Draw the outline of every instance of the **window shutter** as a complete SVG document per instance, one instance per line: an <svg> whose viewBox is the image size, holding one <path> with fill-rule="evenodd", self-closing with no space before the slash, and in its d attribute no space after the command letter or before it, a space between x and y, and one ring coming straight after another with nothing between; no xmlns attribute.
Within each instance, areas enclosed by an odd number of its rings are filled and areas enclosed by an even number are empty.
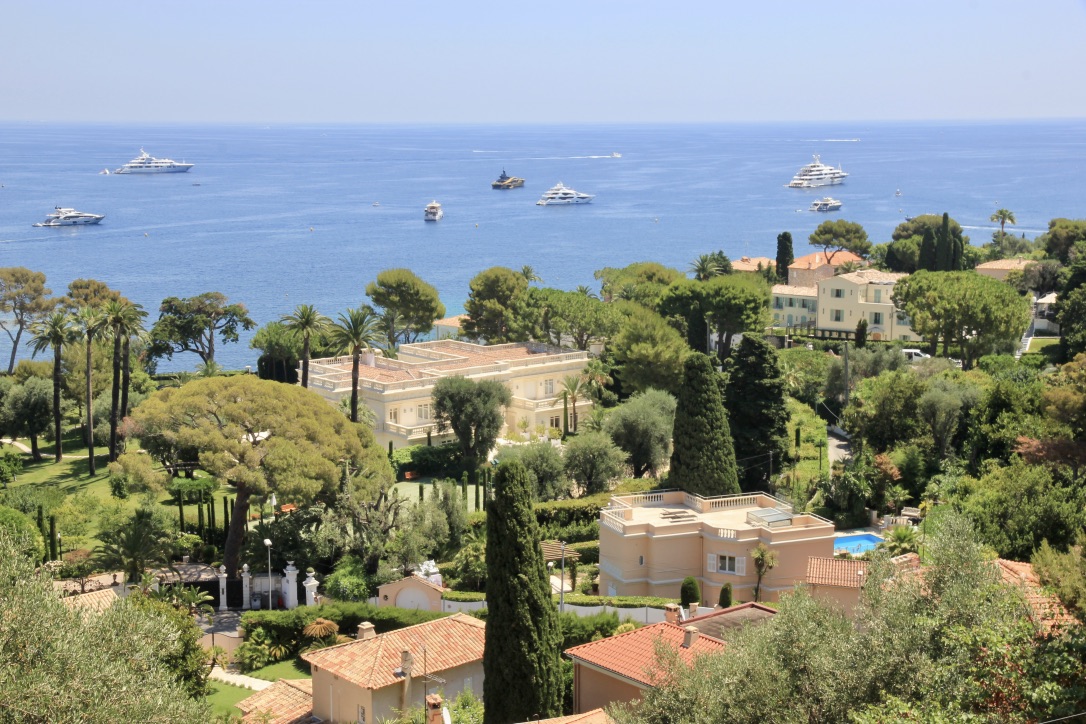
<svg viewBox="0 0 1086 724"><path fill-rule="evenodd" d="M707 557L707 572L717 572L718 570L717 555L710 553Z"/></svg>
<svg viewBox="0 0 1086 724"><path fill-rule="evenodd" d="M736 574L740 576L746 575L746 561L745 557L736 557Z"/></svg>

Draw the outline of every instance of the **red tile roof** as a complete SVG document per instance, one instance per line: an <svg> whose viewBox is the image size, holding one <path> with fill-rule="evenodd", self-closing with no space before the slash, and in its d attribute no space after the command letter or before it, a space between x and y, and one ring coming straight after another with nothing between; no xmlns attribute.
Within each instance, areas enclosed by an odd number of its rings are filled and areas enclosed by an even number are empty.
<svg viewBox="0 0 1086 724"><path fill-rule="evenodd" d="M312 681L308 679L292 680L281 680L235 704L244 714L242 721L249 722L259 722L269 724L295 724L306 721L313 715Z"/></svg>
<svg viewBox="0 0 1086 724"><path fill-rule="evenodd" d="M775 268L776 264L775 260L767 257L755 257L753 258L744 256L736 260L731 260L732 267L734 271L747 272L754 272L760 269Z"/></svg>
<svg viewBox="0 0 1086 724"><path fill-rule="evenodd" d="M700 632L721 639L724 631L751 624L760 623L776 615L776 610L757 602L748 602L721 609L688 619L682 625L694 625Z"/></svg>
<svg viewBox="0 0 1086 724"><path fill-rule="evenodd" d="M684 627L665 622L643 627L632 631L567 649L565 654L576 661L587 663L646 686L654 686L653 673L656 666L656 645L658 641L677 650L686 664L692 664L696 656L717 653L723 650L725 642L701 633L689 649L682 646L686 634Z"/></svg>
<svg viewBox="0 0 1086 724"><path fill-rule="evenodd" d="M869 564L868 561L818 557L809 557L807 566L806 581L808 585L823 585L850 588L861 588L864 580L864 574Z"/></svg>
<svg viewBox="0 0 1086 724"><path fill-rule="evenodd" d="M1041 585L1039 578L1033 569L1032 564L1001 559L997 559L997 564L1004 582L1019 588L1032 612L1031 618L1046 631L1077 622L1055 595L1045 592Z"/></svg>
<svg viewBox="0 0 1086 724"><path fill-rule="evenodd" d="M424 647L426 672L432 674L482 660L485 640L485 623L462 612L453 615L382 634L367 640L357 640L304 654L301 658L313 666L330 672L365 689L377 689L402 681L397 671L401 665L401 651L409 650L414 658L414 675L422 675Z"/></svg>
<svg viewBox="0 0 1086 724"><path fill-rule="evenodd" d="M800 257L795 259L793 263L789 265L789 269L810 269L817 268L826 264L830 264L836 267L849 262L862 263L863 259L857 255L847 250L839 250L828 255L822 252L817 252Z"/></svg>
<svg viewBox="0 0 1086 724"><path fill-rule="evenodd" d="M565 716L534 721L530 724L614 724L614 720L601 708L597 708L587 712Z"/></svg>
<svg viewBox="0 0 1086 724"><path fill-rule="evenodd" d="M62 600L69 608L86 612L102 613L120 599L122 595L118 587L111 587L83 594L65 597Z"/></svg>

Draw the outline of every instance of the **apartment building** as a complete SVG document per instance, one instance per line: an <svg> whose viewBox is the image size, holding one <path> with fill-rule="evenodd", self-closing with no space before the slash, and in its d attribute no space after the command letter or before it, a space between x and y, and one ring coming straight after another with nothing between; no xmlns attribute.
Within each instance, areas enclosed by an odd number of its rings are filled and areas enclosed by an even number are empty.
<svg viewBox="0 0 1086 724"><path fill-rule="evenodd" d="M867 333L869 339L913 341L917 339L906 316L895 308L892 299L895 283L909 275L866 269L821 280L817 285L817 328L820 333L854 333L860 320L865 318L868 324Z"/></svg>
<svg viewBox="0 0 1086 724"><path fill-rule="evenodd" d="M789 504L765 493L732 495L707 498L676 490L613 497L600 516L599 582L601 594L612 596L645 596L678 597L682 580L690 575L700 582L703 601L716 602L723 584L730 583L736 600L752 600L757 577L750 555L760 542L778 553L778 565L766 574L761 585L761 600L777 600L779 593L805 581L810 556L833 557L834 523L812 514L794 514Z"/></svg>
<svg viewBox="0 0 1086 724"><path fill-rule="evenodd" d="M787 327L813 325L817 320L817 306L818 290L816 286L805 287L778 284L773 286L771 292L772 297L771 310L773 317L773 326L783 326Z"/></svg>
<svg viewBox="0 0 1086 724"><path fill-rule="evenodd" d="M865 266L867 262L862 258L852 252L841 250L827 254L823 252L817 252L797 258L788 268L788 286L813 287L821 280L833 277L842 265L849 264Z"/></svg>
<svg viewBox="0 0 1086 724"><path fill-rule="evenodd" d="M453 438L451 433L440 434L433 421L432 390L437 381L445 377L459 375L476 380L492 379L504 383L512 394L512 404L505 409L506 431L562 427L563 404L559 396L563 378L580 374L588 361L588 353L535 342L487 345L452 339L443 339L400 346L397 359L387 359L370 353L363 355L359 383L359 401L371 409L376 419L375 434L381 446L392 442L395 447L426 443L428 432L435 443ZM337 404L351 395L351 356L310 360L309 388ZM591 408L591 400L577 400L577 415L584 416ZM573 426L571 409L569 425Z"/></svg>

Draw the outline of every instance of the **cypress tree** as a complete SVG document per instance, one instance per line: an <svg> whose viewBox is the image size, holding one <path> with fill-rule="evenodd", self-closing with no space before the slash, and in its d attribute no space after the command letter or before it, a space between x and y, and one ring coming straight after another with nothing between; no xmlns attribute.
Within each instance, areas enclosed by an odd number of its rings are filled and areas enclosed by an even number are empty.
<svg viewBox="0 0 1086 724"><path fill-rule="evenodd" d="M868 325L866 318L861 318L857 324L855 335L855 345L857 349L862 349L866 346L866 341Z"/></svg>
<svg viewBox="0 0 1086 724"><path fill-rule="evenodd" d="M794 261L793 241L790 232L786 231L777 236L776 265L776 273L781 282L786 284L788 280L788 268Z"/></svg>
<svg viewBox="0 0 1086 724"><path fill-rule="evenodd" d="M725 383L715 369L711 357L696 352L689 356L684 364L684 379L678 395L673 434L673 450L671 458L669 479L674 484L691 493L707 496L736 493L740 492L737 474L732 436L722 400L721 389Z"/></svg>
<svg viewBox="0 0 1086 724"><path fill-rule="evenodd" d="M950 235L949 224L949 217L948 213L944 212L942 224L936 238L936 271L951 271L954 253L953 249L954 241Z"/></svg>
<svg viewBox="0 0 1086 724"><path fill-rule="evenodd" d="M43 505L39 504L37 510L37 524L43 540L47 540L47 530L45 524Z"/></svg>
<svg viewBox="0 0 1086 724"><path fill-rule="evenodd" d="M177 494L177 498L179 513L179 523L180 527L179 529L181 533L185 533L184 504L183 500L184 498L182 491L178 490Z"/></svg>
<svg viewBox="0 0 1086 724"><path fill-rule="evenodd" d="M230 526L229 519L230 519L229 512L229 507L228 498L224 497L222 501L223 505L223 515L224 525L223 527L224 531L228 531Z"/></svg>
<svg viewBox="0 0 1086 724"><path fill-rule="evenodd" d="M484 654L484 724L502 724L558 716L561 712L563 689L560 661L561 636L541 548L538 525L532 506L532 476L519 460L511 460L500 465L494 478L494 498L488 507L486 550L488 610Z"/></svg>
<svg viewBox="0 0 1086 724"><path fill-rule="evenodd" d="M198 519L197 528L199 537L206 543L205 528L204 507L202 503L197 503L198 513Z"/></svg>
<svg viewBox="0 0 1086 724"><path fill-rule="evenodd" d="M209 524L210 528L214 531L217 527L216 522L216 512L215 507L213 501L213 496L210 496L208 503L208 514Z"/></svg>
<svg viewBox="0 0 1086 724"><path fill-rule="evenodd" d="M52 514L49 518L49 560L58 560L57 534L56 531L56 516Z"/></svg>
<svg viewBox="0 0 1086 724"><path fill-rule="evenodd" d="M739 484L744 492L767 489L771 459L779 471L787 453L787 424L789 417L786 404L785 386L775 349L760 336L746 334L726 366L727 387L724 400L735 450L747 461L744 470L739 476Z"/></svg>
<svg viewBox="0 0 1086 724"><path fill-rule="evenodd" d="M937 255L935 237L931 229L929 228L924 230L918 258L918 270L936 271Z"/></svg>
<svg viewBox="0 0 1086 724"><path fill-rule="evenodd" d="M964 243L962 239L955 239L953 241L952 271L962 271L964 268Z"/></svg>

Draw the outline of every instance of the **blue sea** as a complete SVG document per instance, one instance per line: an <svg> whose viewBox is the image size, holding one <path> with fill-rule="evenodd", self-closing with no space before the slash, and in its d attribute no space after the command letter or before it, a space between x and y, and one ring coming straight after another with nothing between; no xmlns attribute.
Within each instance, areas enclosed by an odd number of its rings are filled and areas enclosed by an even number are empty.
<svg viewBox="0 0 1086 724"><path fill-rule="evenodd" d="M1036 237L1053 217L1086 217L1086 120L1020 123L868 123L721 125L407 126L163 126L0 124L0 266L23 266L42 271L58 296L74 278L98 278L150 310L154 321L161 298L217 290L246 305L260 325L309 302L330 316L365 302L364 286L383 268L408 267L437 287L450 315L461 311L471 276L492 265L533 266L547 285L570 289L582 284L596 286L594 270L650 259L685 269L697 255L720 249L730 256L774 256L777 233L791 231L798 256L809 251L805 239L827 217L861 222L874 243L885 241L905 216L949 211L976 244L987 242L996 226L988 220L997 207L1013 210L1019 224L1007 230ZM788 180L815 154L850 173L845 185L813 190L787 189ZM148 176L102 175L135 157L142 146L152 155L195 163L190 173ZM106 215L101 225L81 228L32 228L57 204ZM597 197L589 206L539 207L534 201L557 181ZM217 361L230 369L256 363L246 334L240 344L218 345ZM528 180L522 189L495 192L489 185L503 170ZM810 201L828 194L844 202L835 214L809 213ZM159 366L169 371L195 368L196 355L182 354ZM433 199L444 205L443 221L423 223L422 208ZM6 337L0 335L0 360L10 351Z"/></svg>

